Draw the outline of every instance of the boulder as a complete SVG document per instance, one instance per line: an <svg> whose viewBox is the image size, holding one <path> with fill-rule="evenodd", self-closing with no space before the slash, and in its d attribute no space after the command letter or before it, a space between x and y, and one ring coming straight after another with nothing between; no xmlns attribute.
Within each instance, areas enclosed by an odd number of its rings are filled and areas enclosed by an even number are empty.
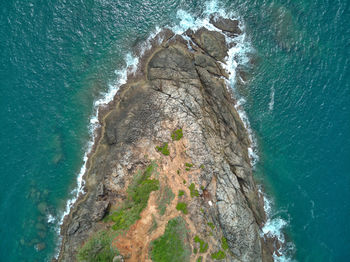
<svg viewBox="0 0 350 262"><path fill-rule="evenodd" d="M231 34L232 35L238 35L242 33L238 25L239 25L239 21L237 20L233 20L220 17L212 16L210 20L210 24L211 23L217 28L225 32L227 32Z"/></svg>
<svg viewBox="0 0 350 262"><path fill-rule="evenodd" d="M109 206L109 201L99 201L95 203L94 209L92 215L92 220L96 222L102 220L103 216L104 217Z"/></svg>

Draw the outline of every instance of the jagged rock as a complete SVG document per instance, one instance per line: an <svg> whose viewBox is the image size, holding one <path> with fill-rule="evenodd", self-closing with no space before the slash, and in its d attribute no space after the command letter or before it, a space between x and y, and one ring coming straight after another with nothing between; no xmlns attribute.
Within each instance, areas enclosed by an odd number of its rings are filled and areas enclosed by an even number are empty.
<svg viewBox="0 0 350 262"><path fill-rule="evenodd" d="M210 24L211 22L214 26L223 31L231 33L233 35L238 35L242 33L238 25L239 25L239 21L237 20L226 19L221 17L213 16L212 16L210 20Z"/></svg>
<svg viewBox="0 0 350 262"><path fill-rule="evenodd" d="M223 35L218 32L214 31L210 31L206 28L202 28L200 29L194 33L190 31L187 32L187 33L197 45L201 48L210 56L219 61L224 61L224 59L227 55L228 49L225 39L224 35Z"/></svg>
<svg viewBox="0 0 350 262"><path fill-rule="evenodd" d="M105 194L105 187L103 183L100 183L97 188L97 193L96 191L97 197L103 197Z"/></svg>
<svg viewBox="0 0 350 262"><path fill-rule="evenodd" d="M68 235L72 235L79 229L80 223L78 221L74 221L76 222L73 222L71 226L68 228L67 233Z"/></svg>
<svg viewBox="0 0 350 262"><path fill-rule="evenodd" d="M97 201L95 205L92 216L93 221L99 221L104 217L109 206L109 201Z"/></svg>

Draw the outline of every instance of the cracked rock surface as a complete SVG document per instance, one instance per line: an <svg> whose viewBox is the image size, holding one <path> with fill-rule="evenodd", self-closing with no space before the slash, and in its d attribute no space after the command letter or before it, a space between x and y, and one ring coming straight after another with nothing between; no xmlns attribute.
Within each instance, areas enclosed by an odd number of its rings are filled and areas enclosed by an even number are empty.
<svg viewBox="0 0 350 262"><path fill-rule="evenodd" d="M192 39L194 48L190 50L185 40L180 35L165 39L160 45L153 46L143 59L143 63L137 77L130 77L128 81L120 90L101 118L102 129L97 145L89 160L89 168L84 177L86 182L85 195L80 197L65 220L61 232L63 238L59 261L75 261L77 251L91 235L106 226L101 220L111 206L115 206L126 198L126 189L136 171L146 166L150 159L159 159L161 173L166 177L170 187L175 188L176 171L171 168L180 156L195 167L186 175L187 183L194 183L199 190L200 195L189 202L189 214L184 217L191 230L190 235L206 236L210 231L206 225L208 220L213 221L216 227L214 235L205 239L210 247L207 255L203 255L204 261L213 261L209 252L220 249L222 236L226 238L229 248L224 261L273 261L260 234L260 228L265 220L262 198L253 179L252 170L248 153L250 143L247 132L234 106L234 102L225 82L227 75L221 66L227 53L228 48L223 34L202 28L195 32L186 32ZM222 20L216 20L214 24L220 29L238 34L240 33L236 22L232 21L225 27L226 23ZM184 132L181 147L185 149L181 153L171 138L171 132L180 128ZM170 156L164 157L154 148L164 142L169 142ZM129 254L122 254L125 261L132 261L136 257L142 261L144 256L134 256L132 248ZM192 254L190 260L195 261L198 256ZM168 210L167 214L171 217L175 211Z"/></svg>

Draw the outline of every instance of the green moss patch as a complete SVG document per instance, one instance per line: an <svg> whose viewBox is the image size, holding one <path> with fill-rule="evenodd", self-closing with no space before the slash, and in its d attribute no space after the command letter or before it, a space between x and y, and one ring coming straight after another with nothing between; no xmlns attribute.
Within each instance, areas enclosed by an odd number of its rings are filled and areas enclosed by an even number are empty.
<svg viewBox="0 0 350 262"><path fill-rule="evenodd" d="M185 166L189 168L193 167L193 164L189 163L185 163Z"/></svg>
<svg viewBox="0 0 350 262"><path fill-rule="evenodd" d="M221 240L222 242L222 247L225 251L226 250L229 248L227 241L228 240L224 237L223 236Z"/></svg>
<svg viewBox="0 0 350 262"><path fill-rule="evenodd" d="M160 195L157 201L159 213L160 215L164 215L167 207L171 202L174 199L175 195L172 191L170 187L166 186L165 186L163 190L162 190Z"/></svg>
<svg viewBox="0 0 350 262"><path fill-rule="evenodd" d="M215 227L213 223L212 222L208 222L207 224L213 231L215 228Z"/></svg>
<svg viewBox="0 0 350 262"><path fill-rule="evenodd" d="M118 255L118 250L112 247L112 239L113 239L107 231L100 231L90 238L81 248L78 252L77 257L77 261L82 262L99 262L112 261L114 256Z"/></svg>
<svg viewBox="0 0 350 262"><path fill-rule="evenodd" d="M225 252L221 250L218 250L220 251L211 254L211 258L213 259L220 260L225 258L226 256Z"/></svg>
<svg viewBox="0 0 350 262"><path fill-rule="evenodd" d="M128 198L122 206L116 211L111 214L107 217L107 221L112 221L116 223L111 227L115 230L123 230L127 229L139 219L140 219L140 214L147 205L150 193L159 189L159 181L155 179L150 179L150 177L156 170L157 165L155 163L151 163L143 172L139 172L134 178L133 182L129 186L127 190Z"/></svg>
<svg viewBox="0 0 350 262"><path fill-rule="evenodd" d="M196 262L202 262L203 258L201 255L199 258L198 256L198 260L197 258Z"/></svg>
<svg viewBox="0 0 350 262"><path fill-rule="evenodd" d="M179 141L183 136L183 134L182 129L178 129L174 131L171 135L171 137L173 141Z"/></svg>
<svg viewBox="0 0 350 262"><path fill-rule="evenodd" d="M203 240L201 239L197 236L195 236L194 239L195 243L199 243L200 245L199 252L201 253L205 253L208 249L208 243L207 243Z"/></svg>
<svg viewBox="0 0 350 262"><path fill-rule="evenodd" d="M163 143L163 146L162 147L158 146L156 146L156 150L166 156L168 156L170 153L168 147L168 143Z"/></svg>
<svg viewBox="0 0 350 262"><path fill-rule="evenodd" d="M186 245L186 238L187 233L186 224L183 218L177 216L176 218L169 220L163 235L157 239L151 242L151 257L153 261L158 262L172 262L183 261L185 262L190 261L191 249L187 243Z"/></svg>
<svg viewBox="0 0 350 262"><path fill-rule="evenodd" d="M199 193L197 189L195 189L195 185L196 184L192 183L191 184L189 187L191 197L198 197L199 195Z"/></svg>
<svg viewBox="0 0 350 262"><path fill-rule="evenodd" d="M179 190L178 195L180 197L185 195L185 192L183 190Z"/></svg>
<svg viewBox="0 0 350 262"><path fill-rule="evenodd" d="M183 214L188 214L187 204L184 202L178 202L177 207L176 205L176 209L183 212Z"/></svg>

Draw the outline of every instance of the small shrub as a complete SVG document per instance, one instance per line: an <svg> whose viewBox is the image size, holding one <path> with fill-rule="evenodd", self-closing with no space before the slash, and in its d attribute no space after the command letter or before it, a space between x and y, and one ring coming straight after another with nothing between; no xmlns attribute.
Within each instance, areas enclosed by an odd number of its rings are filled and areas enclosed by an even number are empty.
<svg viewBox="0 0 350 262"><path fill-rule="evenodd" d="M183 180L183 184L186 184L186 180Z"/></svg>
<svg viewBox="0 0 350 262"><path fill-rule="evenodd" d="M198 262L202 262L203 257L202 256L198 257L199 258L195 261Z"/></svg>
<svg viewBox="0 0 350 262"><path fill-rule="evenodd" d="M183 136L183 134L182 129L178 129L174 131L171 135L173 141L176 140L174 141L179 141Z"/></svg>
<svg viewBox="0 0 350 262"><path fill-rule="evenodd" d="M185 168L186 171L190 171L191 169L187 167L188 168Z"/></svg>
<svg viewBox="0 0 350 262"><path fill-rule="evenodd" d="M225 258L226 257L226 253L225 255L224 251L220 250L219 251L211 254L211 258L213 259L220 260Z"/></svg>
<svg viewBox="0 0 350 262"><path fill-rule="evenodd" d="M163 235L157 239L151 242L151 257L152 261L157 262L174 262L181 261L188 262L190 258L191 253L191 249L188 244L186 244L187 233L186 224L183 218L177 216L176 218L169 220Z"/></svg>
<svg viewBox="0 0 350 262"><path fill-rule="evenodd" d="M179 190L178 196L181 197L179 196L184 196L185 194L186 193L182 190Z"/></svg>
<svg viewBox="0 0 350 262"><path fill-rule="evenodd" d="M190 187L189 185L190 194L192 198L194 197L198 197L199 195L199 193L197 189L195 189L195 185L194 183L191 183Z"/></svg>
<svg viewBox="0 0 350 262"><path fill-rule="evenodd" d="M205 189L204 186L201 186L201 190L203 191Z"/></svg>
<svg viewBox="0 0 350 262"><path fill-rule="evenodd" d="M194 254L197 254L198 251L197 248L194 248L193 251Z"/></svg>
<svg viewBox="0 0 350 262"><path fill-rule="evenodd" d="M178 168L177 172L178 176L180 174L180 170Z"/></svg>
<svg viewBox="0 0 350 262"><path fill-rule="evenodd" d="M172 191L170 187L166 186L165 186L160 195L160 196L157 201L159 213L160 215L164 215L167 207L175 197L175 195Z"/></svg>
<svg viewBox="0 0 350 262"><path fill-rule="evenodd" d="M195 243L199 243L200 245L199 252L201 253L205 253L208 249L208 243L207 243L201 239L197 236L195 236L194 239Z"/></svg>
<svg viewBox="0 0 350 262"><path fill-rule="evenodd" d="M213 223L211 222L209 222L207 223L209 227L213 230L215 229L215 227Z"/></svg>
<svg viewBox="0 0 350 262"><path fill-rule="evenodd" d="M204 209L202 208L200 208L200 212L203 213L204 213Z"/></svg>
<svg viewBox="0 0 350 262"><path fill-rule="evenodd" d="M199 168L202 169L204 169L204 165L202 163Z"/></svg>
<svg viewBox="0 0 350 262"><path fill-rule="evenodd" d="M178 202L177 207L176 205L176 209L183 212L183 214L188 214L187 204L183 202Z"/></svg>
<svg viewBox="0 0 350 262"><path fill-rule="evenodd" d="M168 143L163 143L163 146L162 147L158 146L156 146L156 150L166 156L168 156L170 153L168 147Z"/></svg>
<svg viewBox="0 0 350 262"><path fill-rule="evenodd" d="M228 240L224 237L223 236L221 240L222 242L222 246L223 250L227 250L229 247L227 241Z"/></svg>
<svg viewBox="0 0 350 262"><path fill-rule="evenodd" d="M189 168L193 167L193 164L189 163L185 163L185 166Z"/></svg>
<svg viewBox="0 0 350 262"><path fill-rule="evenodd" d="M77 261L82 262L99 262L112 261L114 256L118 254L118 251L114 248L112 248L112 239L106 231L100 231L93 236L82 246L78 252L77 257Z"/></svg>

